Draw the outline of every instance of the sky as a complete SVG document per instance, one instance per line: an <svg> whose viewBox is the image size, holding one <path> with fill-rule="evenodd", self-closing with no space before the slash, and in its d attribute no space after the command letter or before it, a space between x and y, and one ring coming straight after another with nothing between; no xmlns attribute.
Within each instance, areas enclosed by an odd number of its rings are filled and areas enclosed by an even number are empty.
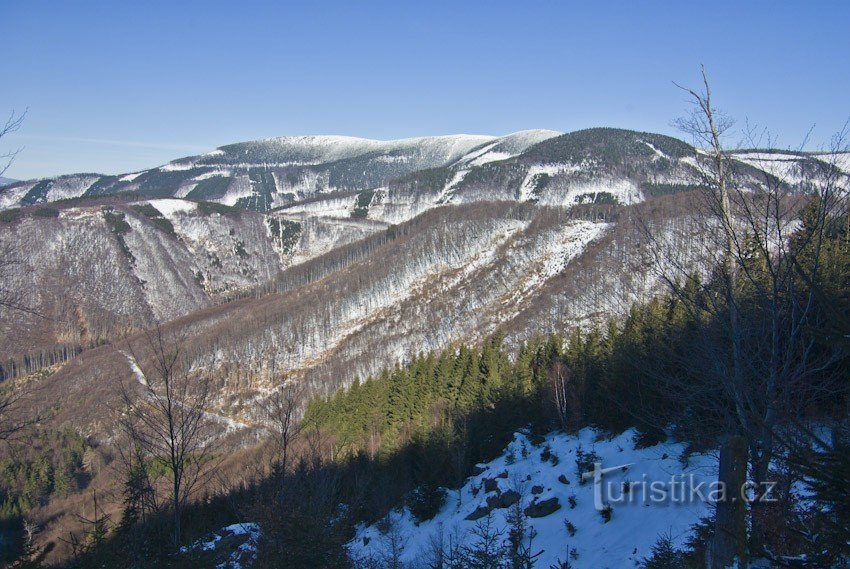
<svg viewBox="0 0 850 569"><path fill-rule="evenodd" d="M21 149L5 176L24 179L76 172L121 173L147 168L233 142L284 135L337 134L383 139L458 133L499 135L535 127L566 131L597 126L611 126L678 135L672 121L689 110L685 94L672 84L698 85L700 64L706 66L718 106L743 125L770 130L779 147L819 148L850 118L850 2L718 1L709 3L644 1L612 2L337 1L285 2L233 1L119 2L0 0L0 114L27 113L19 130L0 139L0 154Z"/></svg>

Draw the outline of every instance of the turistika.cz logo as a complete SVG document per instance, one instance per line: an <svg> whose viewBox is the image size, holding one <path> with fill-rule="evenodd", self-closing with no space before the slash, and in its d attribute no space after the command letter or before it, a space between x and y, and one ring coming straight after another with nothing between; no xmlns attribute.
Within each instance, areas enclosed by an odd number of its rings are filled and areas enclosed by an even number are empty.
<svg viewBox="0 0 850 569"><path fill-rule="evenodd" d="M669 479L652 479L645 473L637 480L614 481L605 479L605 474L620 473L627 473L633 463L604 468L600 462L594 462L592 470L582 474L582 482L592 481L594 486L594 505L597 510L601 511L613 505L633 504L652 505L666 505L702 503L715 504L721 502L741 500L746 503L759 502L773 502L777 501L773 494L776 483L771 481L758 484L750 480L746 481L740 488L729 488L726 483L718 480L710 481L701 480L692 474L672 474Z"/></svg>

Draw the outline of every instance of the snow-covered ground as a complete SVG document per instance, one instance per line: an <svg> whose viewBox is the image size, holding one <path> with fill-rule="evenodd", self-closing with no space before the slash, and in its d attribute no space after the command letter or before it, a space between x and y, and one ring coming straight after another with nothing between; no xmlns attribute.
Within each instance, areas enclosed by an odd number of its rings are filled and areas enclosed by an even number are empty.
<svg viewBox="0 0 850 569"><path fill-rule="evenodd" d="M209 561L215 564L216 569L243 569L252 566L257 556L257 548L261 533L260 526L255 523L246 522L233 524L222 529L199 540L190 546L181 548L181 552L185 555L190 554L203 557L205 561Z"/></svg>
<svg viewBox="0 0 850 569"><path fill-rule="evenodd" d="M354 558L385 560L393 543L402 547L400 558L407 568L426 566L434 543L442 536L444 545L450 541L470 545L476 541L475 529L486 517L475 520L466 519L475 511L511 491L519 493L522 508L556 498L559 509L547 515L527 519L536 533L531 548L533 553L540 552L535 567L548 568L558 560L569 560L574 568L611 569L637 566L650 552L652 546L661 535L669 535L677 547L683 546L691 532L691 527L710 513L708 503L700 499L655 501L648 486L656 480L667 489L691 488L703 483L702 492L708 494L707 485L716 479L717 459L709 455L693 455L683 458L684 445L673 441L646 448L635 449L632 430L609 439L588 428L574 436L561 433L549 434L542 445L534 446L527 436L518 433L502 455L489 463L481 465L483 472L468 479L461 489L448 491L446 502L434 519L418 524L406 508L389 514L389 523L359 527L348 548ZM603 498L614 509L607 523L595 503L595 486L591 480L581 484L577 471L576 456L580 450L596 452L603 468L629 466L606 474L602 478ZM507 508L496 507L491 510L491 522L497 530L504 532L500 539L507 539ZM632 491L622 494L623 483L629 483Z"/></svg>
<svg viewBox="0 0 850 569"><path fill-rule="evenodd" d="M197 204L193 202L180 199L158 199L156 200L150 200L148 203L158 210L166 218L171 219L177 214L195 211Z"/></svg>

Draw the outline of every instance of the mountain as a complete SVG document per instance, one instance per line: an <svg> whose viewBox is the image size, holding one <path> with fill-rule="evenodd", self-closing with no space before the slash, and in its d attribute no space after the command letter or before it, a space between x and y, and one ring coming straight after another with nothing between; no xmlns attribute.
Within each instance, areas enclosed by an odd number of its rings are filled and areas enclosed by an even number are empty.
<svg viewBox="0 0 850 569"><path fill-rule="evenodd" d="M13 179L0 176L0 186L4 186L12 184L18 182L18 180Z"/></svg>
<svg viewBox="0 0 850 569"><path fill-rule="evenodd" d="M301 384L307 396L329 394L409 359L414 354L479 342L500 333L510 348L538 335L591 327L626 314L634 303L652 298L662 287L648 239L661 237L673 245L669 262L707 272L713 264L695 202L706 156L685 142L658 134L603 128L560 134L550 131L527 131L502 137L451 136L384 142L342 137L289 137L229 145L204 155L177 160L159 168L120 176L81 174L17 183L0 190L0 251L12 253L0 265L0 293L9 292L32 310L24 313L0 308L0 374L4 379L25 377L38 390L26 409L52 429L71 429L97 447L115 439L123 385L142 384L139 362L127 346L144 341L145 330L158 326L181 341L181 352L214 381L215 392L203 416L229 450L252 448L268 434L260 410L284 380ZM848 157L743 150L732 157L744 184L797 180L798 169L818 160L834 158L847 175ZM68 513L58 500L52 510L58 520ZM95 489L114 482L96 477Z"/></svg>
<svg viewBox="0 0 850 569"><path fill-rule="evenodd" d="M394 178L419 170L438 167L454 162L483 146L504 141L503 149L519 152L529 145L559 134L551 131L531 131L505 137L458 135L384 141L338 136L305 136L276 138L228 145L203 155L179 159L158 168L117 176L103 176L95 174L79 174L18 183L6 189L0 197L0 207L23 206L71 198L101 196L124 192L134 192L149 198L174 197L217 202L242 208L264 211L320 194L352 192L378 186Z"/></svg>
<svg viewBox="0 0 850 569"><path fill-rule="evenodd" d="M206 155L178 160L158 169L119 177L135 189L114 194L92 195L91 186L103 187L101 177L77 175L15 185L0 194L9 203L39 202L0 212L0 246L23 253L6 281L38 314L14 315L16 324L1 331L3 375L16 375L144 328L192 315L184 334L202 347L222 342L220 335L241 331L217 350L220 363L241 361L253 383L268 381L266 350L275 351L273 369L288 370L325 392L377 370L418 348L439 349L457 340L482 338L501 328L514 343L539 330L561 330L624 313L633 301L650 295L657 283L645 268L650 261L628 246L643 241L635 217L649 217L666 231L686 231L693 204L688 192L701 182L701 154L688 144L668 136L615 129L591 129L562 135L549 131L527 131L499 138L459 136L384 142L342 137L290 137L230 145ZM262 212L197 200L197 169L243 169L243 182L267 168L276 185L268 204L289 195L298 201ZM792 177L793 165L818 158L812 155L744 152L734 155L742 174L755 184L765 175ZM282 172L319 172L337 181L332 187L312 182L289 194L279 192ZM180 192L154 183L164 171L180 177ZM218 200L251 206L230 193L229 188ZM701 255L697 248L681 245L683 259ZM224 318L234 324L221 331L211 324ZM185 197L147 197L172 193Z"/></svg>

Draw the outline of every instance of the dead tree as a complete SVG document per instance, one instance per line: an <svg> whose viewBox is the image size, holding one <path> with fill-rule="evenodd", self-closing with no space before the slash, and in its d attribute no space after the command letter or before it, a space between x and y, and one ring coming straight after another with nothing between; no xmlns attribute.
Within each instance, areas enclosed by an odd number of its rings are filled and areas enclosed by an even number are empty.
<svg viewBox="0 0 850 569"><path fill-rule="evenodd" d="M695 157L701 172L697 210L692 213L690 238L698 240L689 259L675 255L658 228L643 225L659 278L702 326L699 344L689 356L703 388L674 377L659 378L667 393L681 397L684 404L714 421L720 438L720 480L730 492L738 492L748 466L757 488L764 479L775 452L775 433L781 421L802 410L822 394L806 389L806 381L828 368L833 356L813 350L822 253L830 222L847 212L847 179L834 164L820 161L804 161L796 184L777 178L766 167L760 172L737 161L722 141L732 123L716 110L704 69L702 90L684 89L694 104L694 111L678 125L693 138L700 150ZM745 503L739 500L718 502L714 542L709 547L710 567L728 567L736 558L743 564L748 556ZM758 494L750 511L751 540L748 549L757 556L762 550ZM806 231L798 231L804 211L806 216ZM839 150L844 138L838 137L833 147ZM695 366L694 358L701 358L702 366ZM695 282L700 294L693 295ZM702 278L693 278L702 269Z"/></svg>

